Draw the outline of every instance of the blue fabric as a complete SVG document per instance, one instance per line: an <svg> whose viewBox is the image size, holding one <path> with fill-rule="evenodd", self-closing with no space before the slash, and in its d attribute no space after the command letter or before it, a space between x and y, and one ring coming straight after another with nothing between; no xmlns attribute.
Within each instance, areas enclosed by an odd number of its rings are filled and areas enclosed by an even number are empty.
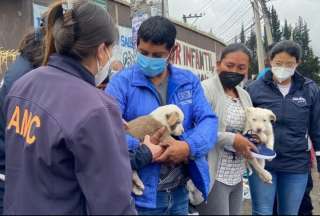
<svg viewBox="0 0 320 216"><path fill-rule="evenodd" d="M5 125L6 123L3 111L3 109L5 98L14 82L25 74L32 70L33 68L29 61L25 58L21 56L18 56L16 60L9 67L8 71L6 71L3 80L3 85L1 86L0 93L0 173L4 174L5 170L5 145L4 141L5 137ZM4 183L0 181L0 214L2 214L3 204L4 187Z"/></svg>
<svg viewBox="0 0 320 216"><path fill-rule="evenodd" d="M267 72L263 79L257 80L250 84L247 89L252 101L254 107L270 109L276 116L276 121L273 126L275 139L274 150L278 156L270 162L265 163L268 170L274 171L296 173L305 173L309 171L310 155L308 143L308 135L310 138L316 152L320 151L320 92L319 88L315 82L304 77L296 71L292 79L292 84L289 93L284 97L273 80L272 73ZM320 159L317 158L318 164L320 168Z"/></svg>
<svg viewBox="0 0 320 216"><path fill-rule="evenodd" d="M260 79L262 79L269 70L270 72L270 68L269 67L265 67L263 70L258 73L257 80Z"/></svg>
<svg viewBox="0 0 320 216"><path fill-rule="evenodd" d="M190 148L191 159L188 164L189 175L198 189L202 192L205 198L207 197L209 188L209 177L208 164L206 159L206 155L216 142L217 136L217 119L206 99L199 80L192 72L177 68L169 65L170 74L168 80L167 104L174 104L181 108L184 113L185 117L183 124L185 132L180 138L188 143ZM147 115L155 109L160 106L160 98L155 88L150 80L144 76L139 66L135 65L115 75L107 87L106 92L111 95L118 101L123 118L127 121L132 120L140 116ZM160 164L150 164L138 171L140 177L145 185L144 196L135 197L136 205L141 207L152 208L156 208L156 197L160 171ZM139 141L131 136L127 135L127 139L129 150L135 150L139 145Z"/></svg>
<svg viewBox="0 0 320 216"><path fill-rule="evenodd" d="M4 205L4 215L50 215L81 215L85 214L94 215L132 215L136 213L130 194L132 190L131 171L127 146L122 128L123 124L118 106L115 100L108 96L94 86L94 76L76 60L64 55L52 54L49 59L48 65L36 69L25 75L15 82L9 92L4 106L7 122L14 118L21 119L29 118L30 123L27 135L22 136L23 126L14 126L6 131L6 179ZM39 123L33 125L32 121L35 117ZM29 136L33 137L33 142L28 142ZM17 117L12 117L17 109ZM29 195L26 199L22 194Z"/></svg>
<svg viewBox="0 0 320 216"><path fill-rule="evenodd" d="M3 106L5 99L5 98L14 82L25 74L32 70L33 68L29 61L25 58L21 56L18 56L16 60L10 65L8 69L5 73L3 80L3 84L0 90L0 173L4 173L5 159L4 138L5 130L5 126L6 122L5 122L3 110Z"/></svg>
<svg viewBox="0 0 320 216"><path fill-rule="evenodd" d="M157 197L157 202L156 206L158 206L154 209L137 207L138 214L141 215L187 215L188 213L189 200L188 199L188 193L187 189L183 186L181 186L170 192L158 192Z"/></svg>
<svg viewBox="0 0 320 216"><path fill-rule="evenodd" d="M304 194L308 179L308 173L300 174L296 174L281 172L271 172L273 179L273 183L269 184L262 182L258 176L255 172L249 177L249 183L251 195L252 203L252 215L273 215L273 207L275 199L277 196L278 212L279 215L297 215L299 210L300 205Z"/></svg>

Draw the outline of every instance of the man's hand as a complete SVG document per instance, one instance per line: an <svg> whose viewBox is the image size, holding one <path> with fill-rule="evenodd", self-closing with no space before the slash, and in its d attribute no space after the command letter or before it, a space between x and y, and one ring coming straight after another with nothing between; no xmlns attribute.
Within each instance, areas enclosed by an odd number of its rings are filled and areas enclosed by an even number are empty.
<svg viewBox="0 0 320 216"><path fill-rule="evenodd" d="M161 137L163 136L166 131L166 128L164 127L162 127L156 131L151 137L150 140L153 144L158 145L160 142Z"/></svg>
<svg viewBox="0 0 320 216"><path fill-rule="evenodd" d="M159 145L161 137L163 136L167 128L163 127L159 129L150 137L149 135L145 136L143 143L144 144L148 147L151 152L153 160L154 161L164 152L165 148Z"/></svg>
<svg viewBox="0 0 320 216"><path fill-rule="evenodd" d="M190 154L190 150L189 146L186 142L173 139L169 139L165 144L168 145L168 146L162 155L157 159L156 158L156 162L164 163L179 164L185 161L187 161Z"/></svg>
<svg viewBox="0 0 320 216"><path fill-rule="evenodd" d="M240 134L236 134L235 136L234 145L233 145L235 150L240 154L244 156L247 159L252 159L251 150L257 151L256 146L243 136Z"/></svg>
<svg viewBox="0 0 320 216"><path fill-rule="evenodd" d="M158 145L156 145L152 143L149 135L146 135L144 139L143 144L147 146L149 149L152 155L152 158L154 162L161 154L163 154L164 150L165 150L162 146Z"/></svg>

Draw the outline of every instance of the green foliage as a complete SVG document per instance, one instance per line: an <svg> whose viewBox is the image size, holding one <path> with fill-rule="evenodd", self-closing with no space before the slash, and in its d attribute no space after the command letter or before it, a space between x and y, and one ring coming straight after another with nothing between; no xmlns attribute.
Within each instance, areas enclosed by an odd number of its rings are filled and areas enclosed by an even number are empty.
<svg viewBox="0 0 320 216"><path fill-rule="evenodd" d="M276 11L274 7L272 7L271 10L271 30L274 43L275 42L279 42L281 40L282 36L282 34L280 26L280 22Z"/></svg>
<svg viewBox="0 0 320 216"><path fill-rule="evenodd" d="M288 40L290 40L292 35L292 27L290 24L289 26L287 20L285 20L285 23L282 29L282 33L283 39Z"/></svg>
<svg viewBox="0 0 320 216"><path fill-rule="evenodd" d="M281 27L276 10L272 7L270 14L271 14L271 24L272 34L274 42L278 42L282 40L290 40L292 39L301 45L302 50L302 54L301 63L298 68L298 71L305 76L315 81L320 85L320 59L314 53L310 45L310 40L309 29L307 24L302 17L298 17L298 22L296 23L294 29L285 19L284 25ZM256 33L252 30L249 37L246 38L244 32L243 27L240 34L241 42L245 41L245 44L252 50L253 54L253 60L250 66L249 73L249 77L258 73L257 48ZM264 33L264 46L267 50L267 42L266 33ZM265 28L263 32L266 32Z"/></svg>
<svg viewBox="0 0 320 216"><path fill-rule="evenodd" d="M304 75L305 76L315 81L319 84L320 84L320 64L319 59L316 55L315 57L313 50L310 46L310 42L311 42L309 34L309 29L307 24L303 19L302 17L299 17L298 21L295 26L293 30L293 40L300 44L300 45L302 49L302 56L301 63L298 68L298 71Z"/></svg>
<svg viewBox="0 0 320 216"><path fill-rule="evenodd" d="M249 70L249 77L253 77L251 76L254 75L258 74L259 69L258 68L257 51L257 46L256 33L252 30L248 39L245 44L252 52L253 57Z"/></svg>
<svg viewBox="0 0 320 216"><path fill-rule="evenodd" d="M244 26L242 23L242 26L240 36L240 41L241 43L245 43L246 39L244 30Z"/></svg>

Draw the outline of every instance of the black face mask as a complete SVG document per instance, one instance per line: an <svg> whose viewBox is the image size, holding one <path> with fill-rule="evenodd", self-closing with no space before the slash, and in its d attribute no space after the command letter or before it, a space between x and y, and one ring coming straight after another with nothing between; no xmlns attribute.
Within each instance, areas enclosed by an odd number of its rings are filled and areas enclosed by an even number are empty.
<svg viewBox="0 0 320 216"><path fill-rule="evenodd" d="M243 80L245 76L242 74L236 72L232 72L222 71L219 75L219 77L223 87L226 88L233 88L240 84Z"/></svg>

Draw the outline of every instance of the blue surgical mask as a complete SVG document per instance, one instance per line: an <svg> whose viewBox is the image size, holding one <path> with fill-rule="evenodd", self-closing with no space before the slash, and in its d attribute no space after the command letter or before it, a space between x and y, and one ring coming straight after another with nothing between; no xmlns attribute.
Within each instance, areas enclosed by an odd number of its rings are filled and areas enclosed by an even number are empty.
<svg viewBox="0 0 320 216"><path fill-rule="evenodd" d="M139 66L143 74L148 77L155 77L159 75L164 72L167 65L167 58L152 58L144 55L139 52L137 54L137 63Z"/></svg>

